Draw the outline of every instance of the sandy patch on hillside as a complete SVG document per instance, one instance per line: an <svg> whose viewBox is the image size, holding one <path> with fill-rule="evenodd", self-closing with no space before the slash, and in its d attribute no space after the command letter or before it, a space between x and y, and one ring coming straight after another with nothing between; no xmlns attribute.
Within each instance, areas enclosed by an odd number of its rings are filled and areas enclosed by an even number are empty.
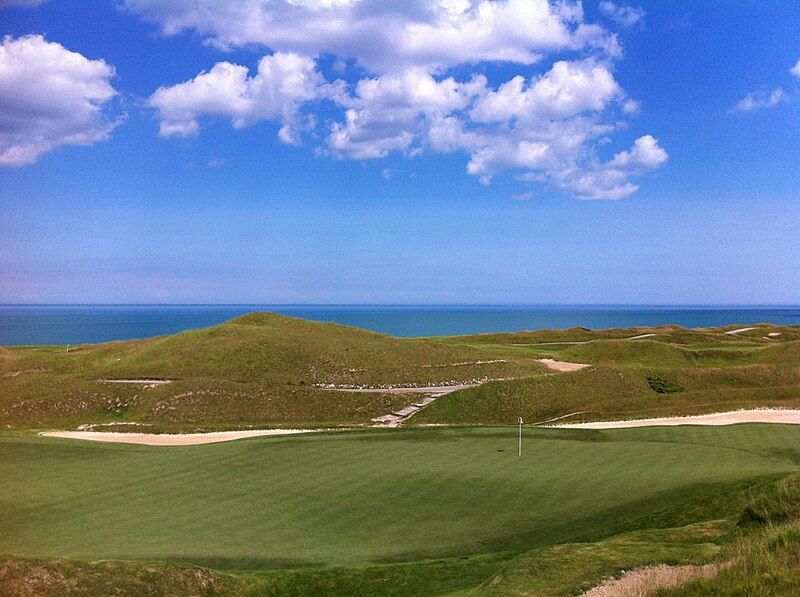
<svg viewBox="0 0 800 597"><path fill-rule="evenodd" d="M174 381L170 379L150 378L142 378L140 379L99 379L98 381L102 383L128 384L145 385L151 387L158 385L168 384Z"/></svg>
<svg viewBox="0 0 800 597"><path fill-rule="evenodd" d="M33 374L40 373L52 372L54 370L50 368L31 368L33 369L18 370L9 372L3 375L4 378L14 378L25 375L29 375Z"/></svg>
<svg viewBox="0 0 800 597"><path fill-rule="evenodd" d="M477 386L479 383L470 383L468 384L442 385L438 386L400 387L377 388L373 387L357 388L330 386L322 386L322 389L342 392L359 393L403 394L417 393L424 394L432 394L441 395Z"/></svg>
<svg viewBox="0 0 800 597"><path fill-rule="evenodd" d="M680 586L689 581L699 578L709 578L715 576L721 567L716 564L709 564L702 566L687 565L673 566L662 564L637 569L624 573L620 578L610 579L599 585L583 593L583 597L637 597L649 595L660 589Z"/></svg>
<svg viewBox="0 0 800 597"><path fill-rule="evenodd" d="M495 364L501 363L505 363L508 361L505 359L494 359L488 360L467 361L451 363L441 364L430 364L420 366L423 368L438 368L455 367L476 365Z"/></svg>
<svg viewBox="0 0 800 597"><path fill-rule="evenodd" d="M718 426L748 423L800 424L800 410L784 409L753 409L693 416L671 417L616 421L595 422L554 425L550 427L581 429L610 429L657 426L699 425Z"/></svg>
<svg viewBox="0 0 800 597"><path fill-rule="evenodd" d="M247 430L203 433L177 434L161 434L79 431L65 431L43 432L39 435L49 437L84 440L102 442L137 444L155 446L179 446L208 444L262 436L276 436L309 433L323 431L318 429L267 429L265 430Z"/></svg>
<svg viewBox="0 0 800 597"><path fill-rule="evenodd" d="M560 372L571 372L580 370L589 366L588 364L565 362L547 358L537 359L537 362L541 363L547 366L549 369Z"/></svg>
<svg viewBox="0 0 800 597"><path fill-rule="evenodd" d="M742 327L744 328L740 328L724 332L724 334L732 335L754 330L758 328L755 327Z"/></svg>
<svg viewBox="0 0 800 597"><path fill-rule="evenodd" d="M655 336L658 334L654 333L646 333L644 334L643 334L627 338L629 340L633 340L642 339Z"/></svg>

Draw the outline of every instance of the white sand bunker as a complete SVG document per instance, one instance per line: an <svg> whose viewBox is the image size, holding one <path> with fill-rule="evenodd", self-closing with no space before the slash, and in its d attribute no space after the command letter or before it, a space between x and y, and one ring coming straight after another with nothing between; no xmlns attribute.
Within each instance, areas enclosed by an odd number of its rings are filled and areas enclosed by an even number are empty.
<svg viewBox="0 0 800 597"><path fill-rule="evenodd" d="M309 433L323 431L319 429L266 429L264 430L247 430L201 433L177 434L161 434L110 432L78 431L65 431L43 432L39 434L48 437L71 439L78 439L91 441L136 444L158 446L179 446L208 444L264 436L276 436Z"/></svg>
<svg viewBox="0 0 800 597"><path fill-rule="evenodd" d="M746 423L800 424L800 410L782 409L753 409L693 416L656 418L632 420L597 422L554 425L550 427L580 429L610 429L640 427L661 426L698 425L719 426Z"/></svg>
<svg viewBox="0 0 800 597"><path fill-rule="evenodd" d="M731 335L739 334L757 329L756 327L742 327L744 328L740 328L731 330L724 332L724 334Z"/></svg>
<svg viewBox="0 0 800 597"><path fill-rule="evenodd" d="M589 366L588 364L559 361L547 358L537 359L537 361L547 366L549 369L560 372L571 372L580 370Z"/></svg>

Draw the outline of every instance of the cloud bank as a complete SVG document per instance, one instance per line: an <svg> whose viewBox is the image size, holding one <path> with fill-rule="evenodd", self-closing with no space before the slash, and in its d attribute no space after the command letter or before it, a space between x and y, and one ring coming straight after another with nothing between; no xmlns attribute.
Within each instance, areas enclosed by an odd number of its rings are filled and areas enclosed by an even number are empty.
<svg viewBox="0 0 800 597"><path fill-rule="evenodd" d="M113 67L100 60L91 60L56 43L46 41L40 34L16 38L5 36L0 44L0 166L20 166L34 163L42 155L60 146L69 145L90 145L107 139L118 122L107 114L105 108L117 94L111 83L115 73Z"/></svg>
<svg viewBox="0 0 800 597"><path fill-rule="evenodd" d="M162 137L198 135L204 118L224 117L237 129L266 120L279 123L281 141L296 145L312 137L318 153L344 159L374 160L396 152L412 157L427 153L465 153L467 172L487 184L499 173L511 172L522 182L541 182L586 199L619 199L637 191L633 179L667 162L667 154L650 134L640 137L631 148L603 161L598 151L639 109L614 77L614 64L622 55L616 34L586 20L580 2L536 0L411 0L396 4L373 0L177 0L125 0L124 8L159 26L166 36L189 32L218 48L261 47L268 51L254 71L230 62L221 62L183 82L159 88L147 101L158 112ZM643 12L607 2L602 10L626 27L636 23ZM349 73L324 76L320 69L320 58L335 56ZM499 63L517 72L505 80L491 81L488 74Z"/></svg>

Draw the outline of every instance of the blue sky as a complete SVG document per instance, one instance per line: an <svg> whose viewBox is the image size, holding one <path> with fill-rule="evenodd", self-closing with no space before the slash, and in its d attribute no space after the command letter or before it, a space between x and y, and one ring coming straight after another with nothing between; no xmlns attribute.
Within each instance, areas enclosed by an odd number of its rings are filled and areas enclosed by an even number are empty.
<svg viewBox="0 0 800 597"><path fill-rule="evenodd" d="M800 295L800 6L790 2L588 2L556 6L537 0L384 3L373 0L325 7L253 0L158 3L154 0L0 2L0 149L0 302L349 303L505 303L798 304Z"/></svg>

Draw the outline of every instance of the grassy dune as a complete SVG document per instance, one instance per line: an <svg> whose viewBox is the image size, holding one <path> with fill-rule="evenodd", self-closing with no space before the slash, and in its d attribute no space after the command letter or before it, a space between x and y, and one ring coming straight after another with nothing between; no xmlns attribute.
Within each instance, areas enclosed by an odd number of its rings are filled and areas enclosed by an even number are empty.
<svg viewBox="0 0 800 597"><path fill-rule="evenodd" d="M71 427L112 422L143 423L151 431L181 431L252 427L360 425L409 403L409 397L389 394L356 394L323 389L322 385L382 387L449 384L503 379L444 397L412 419L414 423L478 424L511 422L521 415L531 422L581 411L583 418L616 418L671 414L687 414L759 406L800 406L800 329L766 324L689 330L675 326L590 331L585 328L425 339L402 339L334 324L315 323L268 313L253 313L215 327L158 338L73 347L68 354L65 347L4 347L0 353L0 423L7 429ZM544 357L594 365L588 370L554 376L537 360ZM103 383L103 379L166 378L173 382L155 387ZM649 380L655 376L684 389L669 395L654 390ZM748 332L726 334L738 327L756 327Z"/></svg>
<svg viewBox="0 0 800 597"><path fill-rule="evenodd" d="M73 347L68 354L65 347L9 347L0 355L0 420L8 428L55 427L114 421L134 421L151 425L155 429L195 429L245 426L328 425L363 423L408 403L406 398L389 395L362 395L328 391L317 386L324 384L349 386L426 385L523 376L543 371L544 367L527 356L491 359L482 351L466 346L456 346L425 339L402 339L333 324L316 323L267 313L254 313L215 327L152 339ZM103 379L169 378L174 382L156 387L102 383Z"/></svg>
<svg viewBox="0 0 800 597"><path fill-rule="evenodd" d="M549 342L554 336L549 333L525 333L548 341L529 344L497 344L498 336L493 334L490 343L475 342L483 336L468 337L470 345L496 351L513 353L519 358L528 355L592 365L580 371L555 375L536 375L521 379L493 382L445 396L414 417L413 424L470 424L507 423L522 415L530 423L571 414L570 421L618 419L697 414L726 410L763 407L800 407L800 343L797 328L763 325L749 333L758 335L746 338L723 333L725 329L692 330L653 328L648 332L656 335L634 340L626 339L644 332L646 328L589 332L583 330L558 332L555 345ZM665 341L664 337L685 342Z"/></svg>
<svg viewBox="0 0 800 597"><path fill-rule="evenodd" d="M800 368L761 365L719 369L677 368L667 370L645 367L596 366L573 373L532 377L504 382L493 382L444 396L412 418L412 424L467 424L506 423L520 416L532 423L570 414L569 422L700 414L710 412L758 407L800 407ZM656 376L678 384L683 390L673 393L660 393L653 389L648 380Z"/></svg>

